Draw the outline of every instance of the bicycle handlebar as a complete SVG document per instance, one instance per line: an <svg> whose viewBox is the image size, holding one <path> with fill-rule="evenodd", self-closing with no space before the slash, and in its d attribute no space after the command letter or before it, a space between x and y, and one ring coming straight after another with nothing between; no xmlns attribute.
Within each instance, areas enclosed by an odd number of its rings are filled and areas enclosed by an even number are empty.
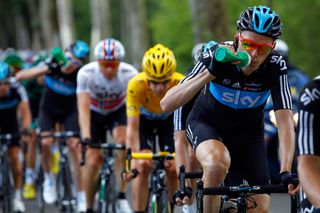
<svg viewBox="0 0 320 213"><path fill-rule="evenodd" d="M121 144L114 144L102 143L104 144L98 143L89 143L82 141L80 141L80 143L82 146L81 152L81 156L80 165L82 166L84 165L86 160L85 157L86 147L89 146L91 148L93 148L107 150L113 151L114 150L125 150L125 145Z"/></svg>
<svg viewBox="0 0 320 213"><path fill-rule="evenodd" d="M220 47L215 50L215 54L214 55L216 60L220 62L226 62L239 61L241 62L237 65L242 68L247 66L250 64L251 60L251 59L250 55L246 52L237 52L237 55L233 53L228 49L225 47Z"/></svg>
<svg viewBox="0 0 320 213"><path fill-rule="evenodd" d="M175 157L175 153L171 153L166 151L161 151L157 153L149 153L132 152L131 148L128 148L127 151L126 168L126 172L130 172L131 170L131 163L132 159L152 160L159 160L157 161L163 160L167 160L174 159Z"/></svg>
<svg viewBox="0 0 320 213"><path fill-rule="evenodd" d="M40 135L40 138L44 138L51 137L58 139L61 139L73 137L78 137L80 136L79 132L73 131L62 131L60 132L56 132L48 134L42 135Z"/></svg>

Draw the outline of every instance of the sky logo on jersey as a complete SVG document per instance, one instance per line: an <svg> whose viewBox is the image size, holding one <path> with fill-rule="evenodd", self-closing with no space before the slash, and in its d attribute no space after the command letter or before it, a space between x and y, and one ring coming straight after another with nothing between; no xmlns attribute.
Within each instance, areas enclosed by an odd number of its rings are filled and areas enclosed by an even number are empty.
<svg viewBox="0 0 320 213"><path fill-rule="evenodd" d="M51 77L46 75L45 78L45 82L46 86L55 92L61 95L69 96L70 95L75 95L76 93L76 89L75 87L71 85L67 85L62 82L59 81Z"/></svg>
<svg viewBox="0 0 320 213"><path fill-rule="evenodd" d="M305 106L309 104L309 103L318 99L320 99L320 91L316 88L314 88L310 90L309 89L308 87L301 96L300 100L303 104Z"/></svg>
<svg viewBox="0 0 320 213"><path fill-rule="evenodd" d="M10 99L12 100L0 101L0 110L8 109L11 108L15 107L18 103L19 102L18 99Z"/></svg>
<svg viewBox="0 0 320 213"><path fill-rule="evenodd" d="M249 91L245 91L232 89L210 82L210 88L209 88L211 93L218 101L227 106L234 109L242 109L255 108L260 106L264 104L266 101L270 93L270 91L257 92Z"/></svg>

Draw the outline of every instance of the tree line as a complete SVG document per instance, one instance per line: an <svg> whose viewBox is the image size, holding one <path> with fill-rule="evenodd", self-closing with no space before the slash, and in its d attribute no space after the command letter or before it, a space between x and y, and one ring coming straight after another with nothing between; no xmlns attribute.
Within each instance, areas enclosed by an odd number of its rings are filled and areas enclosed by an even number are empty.
<svg viewBox="0 0 320 213"><path fill-rule="evenodd" d="M163 0L159 1L151 0L9 0L0 0L0 18L2 27L0 37L0 48L13 47L17 49L24 49L28 48L34 50L49 49L55 46L65 47L77 39L81 39L89 43L92 48L100 40L106 37L115 37L124 43L126 50L126 60L139 68L143 54L150 46L159 43L163 43L174 51L177 59L179 71L184 72L192 65L191 50L194 45L200 42L232 40L236 29L236 21L241 11L250 6L264 4L270 6L278 12L284 23L284 32L282 37L288 44L290 48L290 61L299 66L312 77L318 74L317 68L317 48L320 44L318 40L320 32L317 26L319 16L320 0L283 1L233 0Z"/></svg>

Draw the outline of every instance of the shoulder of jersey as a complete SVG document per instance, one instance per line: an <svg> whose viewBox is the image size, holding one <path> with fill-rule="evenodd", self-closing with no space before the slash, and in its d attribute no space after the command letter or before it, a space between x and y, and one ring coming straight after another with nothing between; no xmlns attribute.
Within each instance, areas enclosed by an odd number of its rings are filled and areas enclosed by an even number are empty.
<svg viewBox="0 0 320 213"><path fill-rule="evenodd" d="M95 62L91 62L87 64L82 67L81 68L79 71L80 73L84 73L89 74L94 72L98 67L99 66L97 61L93 61Z"/></svg>
<svg viewBox="0 0 320 213"><path fill-rule="evenodd" d="M269 58L268 65L280 70L281 71L287 70L287 63L284 57L278 53L276 52L271 52Z"/></svg>
<svg viewBox="0 0 320 213"><path fill-rule="evenodd" d="M120 69L122 73L127 73L134 72L138 73L138 70L132 65L125 62L120 62L119 69L119 71Z"/></svg>

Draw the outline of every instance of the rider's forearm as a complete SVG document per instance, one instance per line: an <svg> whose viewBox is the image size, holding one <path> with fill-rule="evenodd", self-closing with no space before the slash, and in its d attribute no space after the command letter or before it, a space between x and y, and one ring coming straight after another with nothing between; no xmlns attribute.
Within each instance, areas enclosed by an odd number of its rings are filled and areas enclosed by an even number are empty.
<svg viewBox="0 0 320 213"><path fill-rule="evenodd" d="M79 120L79 124L82 138L91 138L90 127L91 112L90 111L90 99L89 94L83 93L81 95L81 93L77 95L78 99L78 104Z"/></svg>
<svg viewBox="0 0 320 213"><path fill-rule="evenodd" d="M132 148L130 149L134 152L138 152L139 150L139 136L138 129L135 130L129 127L128 126L127 132L126 143L126 147L128 148Z"/></svg>
<svg viewBox="0 0 320 213"><path fill-rule="evenodd" d="M169 90L161 101L160 103L161 107L164 112L171 112L182 106L191 100L209 81L214 79L214 76L210 74L208 70L204 71L193 78L178 85L177 85Z"/></svg>
<svg viewBox="0 0 320 213"><path fill-rule="evenodd" d="M47 65L43 65L43 66L31 68L32 69L26 69L19 72L15 75L15 78L18 80L24 80L33 78L37 76L45 73L49 71L49 67Z"/></svg>
<svg viewBox="0 0 320 213"><path fill-rule="evenodd" d="M309 200L316 208L320 208L320 157L318 156L307 155L303 156L299 156L298 159L298 170L300 182L303 190L306 193Z"/></svg>
<svg viewBox="0 0 320 213"><path fill-rule="evenodd" d="M281 165L280 172L288 171L290 172L292 167L292 163L294 155L295 147L294 123L292 118L292 113L288 113L291 114L287 119L282 119L279 123L277 118L278 129L279 141L280 153L280 157Z"/></svg>
<svg viewBox="0 0 320 213"><path fill-rule="evenodd" d="M129 115L128 117L127 115L127 122L126 141L126 146L127 148L131 148L133 152L138 152L140 148L139 137L139 131L140 119L140 115L132 115L134 116Z"/></svg>
<svg viewBox="0 0 320 213"><path fill-rule="evenodd" d="M28 129L30 126L32 118L31 119L31 114L29 106L29 103L27 102L21 102L20 106L22 119L22 128L24 129Z"/></svg>

